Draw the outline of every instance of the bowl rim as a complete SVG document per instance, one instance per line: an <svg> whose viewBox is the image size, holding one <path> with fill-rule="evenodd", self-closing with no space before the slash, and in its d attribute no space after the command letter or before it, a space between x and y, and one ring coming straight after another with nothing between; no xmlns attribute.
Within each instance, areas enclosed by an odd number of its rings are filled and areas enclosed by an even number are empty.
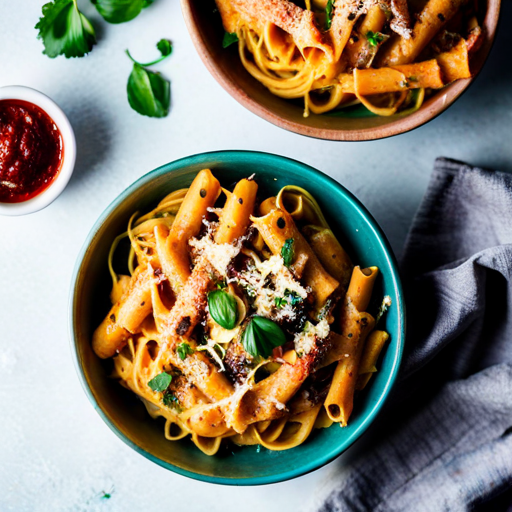
<svg viewBox="0 0 512 512"><path fill-rule="evenodd" d="M225 150L200 153L181 158L158 167L139 178L118 195L105 209L91 228L78 254L70 282L68 329L73 362L83 390L96 411L114 434L126 444L143 456L162 467L189 478L209 483L241 486L262 485L276 483L288 480L304 475L322 467L336 458L359 439L380 412L397 378L403 353L406 321L404 295L396 259L387 238L373 216L353 194L331 177L308 165L290 158L265 152L238 150ZM76 288L76 284L88 247L112 212L133 193L142 186L149 183L154 179L164 174L169 174L204 161L213 160L220 162L234 155L257 158L259 163L263 160L281 163L285 165L297 165L305 172L327 181L339 191L356 211L363 216L381 247L391 271L392 285L397 297L398 322L396 346L392 367L378 400L371 404L369 412L359 426L342 442L321 457L288 471L275 475L239 479L206 475L187 470L165 461L136 444L111 421L96 400L87 382L77 348L74 325L76 317L75 312L78 293Z"/></svg>
<svg viewBox="0 0 512 512"><path fill-rule="evenodd" d="M435 119L453 104L469 87L474 81L482 70L494 43L499 23L501 8L501 0L487 0L487 8L482 25L486 36L482 46L475 55L478 59L472 77L465 79L461 79L446 86L426 101L418 111L403 117L399 117L390 123L375 127L347 130L307 126L298 122L287 119L276 114L269 108L253 99L246 91L238 88L225 73L217 62L201 34L195 22L191 5L194 0L180 0L183 17L194 46L203 63L213 77L235 100L254 114L279 127L298 134L319 139L337 141L352 141L356 142L378 140L409 132ZM484 29L489 24L493 29L490 34Z"/></svg>
<svg viewBox="0 0 512 512"><path fill-rule="evenodd" d="M32 198L25 201L14 203L0 202L0 215L16 216L34 213L47 207L61 194L67 185L73 173L76 160L76 140L72 126L63 110L47 95L35 89L26 86L14 85L0 87L0 101L7 100L19 100L31 103L43 110L53 121L57 126L61 134L63 143L63 158L60 170L55 178L46 189Z"/></svg>

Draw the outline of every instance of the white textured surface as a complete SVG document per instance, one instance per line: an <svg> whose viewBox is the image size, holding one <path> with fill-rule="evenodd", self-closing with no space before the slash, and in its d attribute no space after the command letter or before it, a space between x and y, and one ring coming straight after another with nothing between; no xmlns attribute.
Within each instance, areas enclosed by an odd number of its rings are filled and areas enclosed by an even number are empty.
<svg viewBox="0 0 512 512"><path fill-rule="evenodd" d="M47 93L64 109L74 127L78 142L78 159L75 174L62 196L43 212L20 218L0 218L0 408L0 510L30 511L141 510L279 511L308 509L334 478L340 478L345 457L310 475L286 483L254 488L229 488L196 482L166 471L133 452L113 435L94 411L80 387L71 359L67 330L68 291L75 258L90 227L109 202L138 177L161 164L193 153L223 149L248 149L272 152L298 159L328 173L356 194L376 217L399 255L412 217L426 187L434 157L443 155L490 167L512 169L512 74L510 62L511 35L505 33L512 14L511 2L505 2L501 31L487 67L468 93L442 116L418 130L392 139L367 143L338 143L313 140L283 131L245 111L219 87L203 66L188 37L177 0L158 0L137 19L125 25L111 26L101 21L90 4L82 0L83 9L96 22L100 42L88 58L72 60L46 58L33 28L39 16L42 0L0 1L0 85L28 85ZM141 60L154 57L154 45L162 36L173 39L175 52L159 69L172 80L172 112L165 120L143 118L129 109L124 91L131 64L122 52L128 47ZM101 500L102 491L113 489L111 500Z"/></svg>

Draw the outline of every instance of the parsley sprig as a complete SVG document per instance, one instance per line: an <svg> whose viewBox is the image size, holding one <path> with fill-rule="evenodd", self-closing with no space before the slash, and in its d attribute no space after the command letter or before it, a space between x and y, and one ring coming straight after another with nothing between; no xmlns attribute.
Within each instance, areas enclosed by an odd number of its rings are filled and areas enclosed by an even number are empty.
<svg viewBox="0 0 512 512"><path fill-rule="evenodd" d="M88 19L79 11L76 0L55 0L42 6L42 16L35 27L38 31L38 38L43 41L44 49L43 53L52 58L63 55L67 58L82 57L90 52L96 42L96 37L94 28Z"/></svg>
<svg viewBox="0 0 512 512"><path fill-rule="evenodd" d="M176 352L181 360L185 360L188 355L192 355L194 352L194 350L188 343L184 342L177 346Z"/></svg>

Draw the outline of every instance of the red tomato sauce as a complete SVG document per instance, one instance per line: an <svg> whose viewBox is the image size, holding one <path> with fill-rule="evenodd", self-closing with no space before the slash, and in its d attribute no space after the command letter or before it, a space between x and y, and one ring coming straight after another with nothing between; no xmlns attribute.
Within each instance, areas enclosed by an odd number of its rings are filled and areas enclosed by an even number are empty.
<svg viewBox="0 0 512 512"><path fill-rule="evenodd" d="M40 108L32 103L15 99L0 100L0 202L11 203L23 202L36 196L49 187L60 171L62 163L64 150L61 133L51 118Z"/></svg>

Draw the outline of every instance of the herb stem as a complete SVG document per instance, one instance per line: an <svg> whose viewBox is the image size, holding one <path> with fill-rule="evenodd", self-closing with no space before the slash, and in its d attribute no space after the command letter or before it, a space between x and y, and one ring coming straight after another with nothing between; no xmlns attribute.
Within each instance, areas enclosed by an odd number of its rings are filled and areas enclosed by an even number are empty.
<svg viewBox="0 0 512 512"><path fill-rule="evenodd" d="M148 63L141 63L135 60L131 55L128 49L126 49L125 52L130 59L131 59L133 63L140 65L142 67L147 67L155 65L161 62L166 59L169 55L163 56L155 60Z"/></svg>

